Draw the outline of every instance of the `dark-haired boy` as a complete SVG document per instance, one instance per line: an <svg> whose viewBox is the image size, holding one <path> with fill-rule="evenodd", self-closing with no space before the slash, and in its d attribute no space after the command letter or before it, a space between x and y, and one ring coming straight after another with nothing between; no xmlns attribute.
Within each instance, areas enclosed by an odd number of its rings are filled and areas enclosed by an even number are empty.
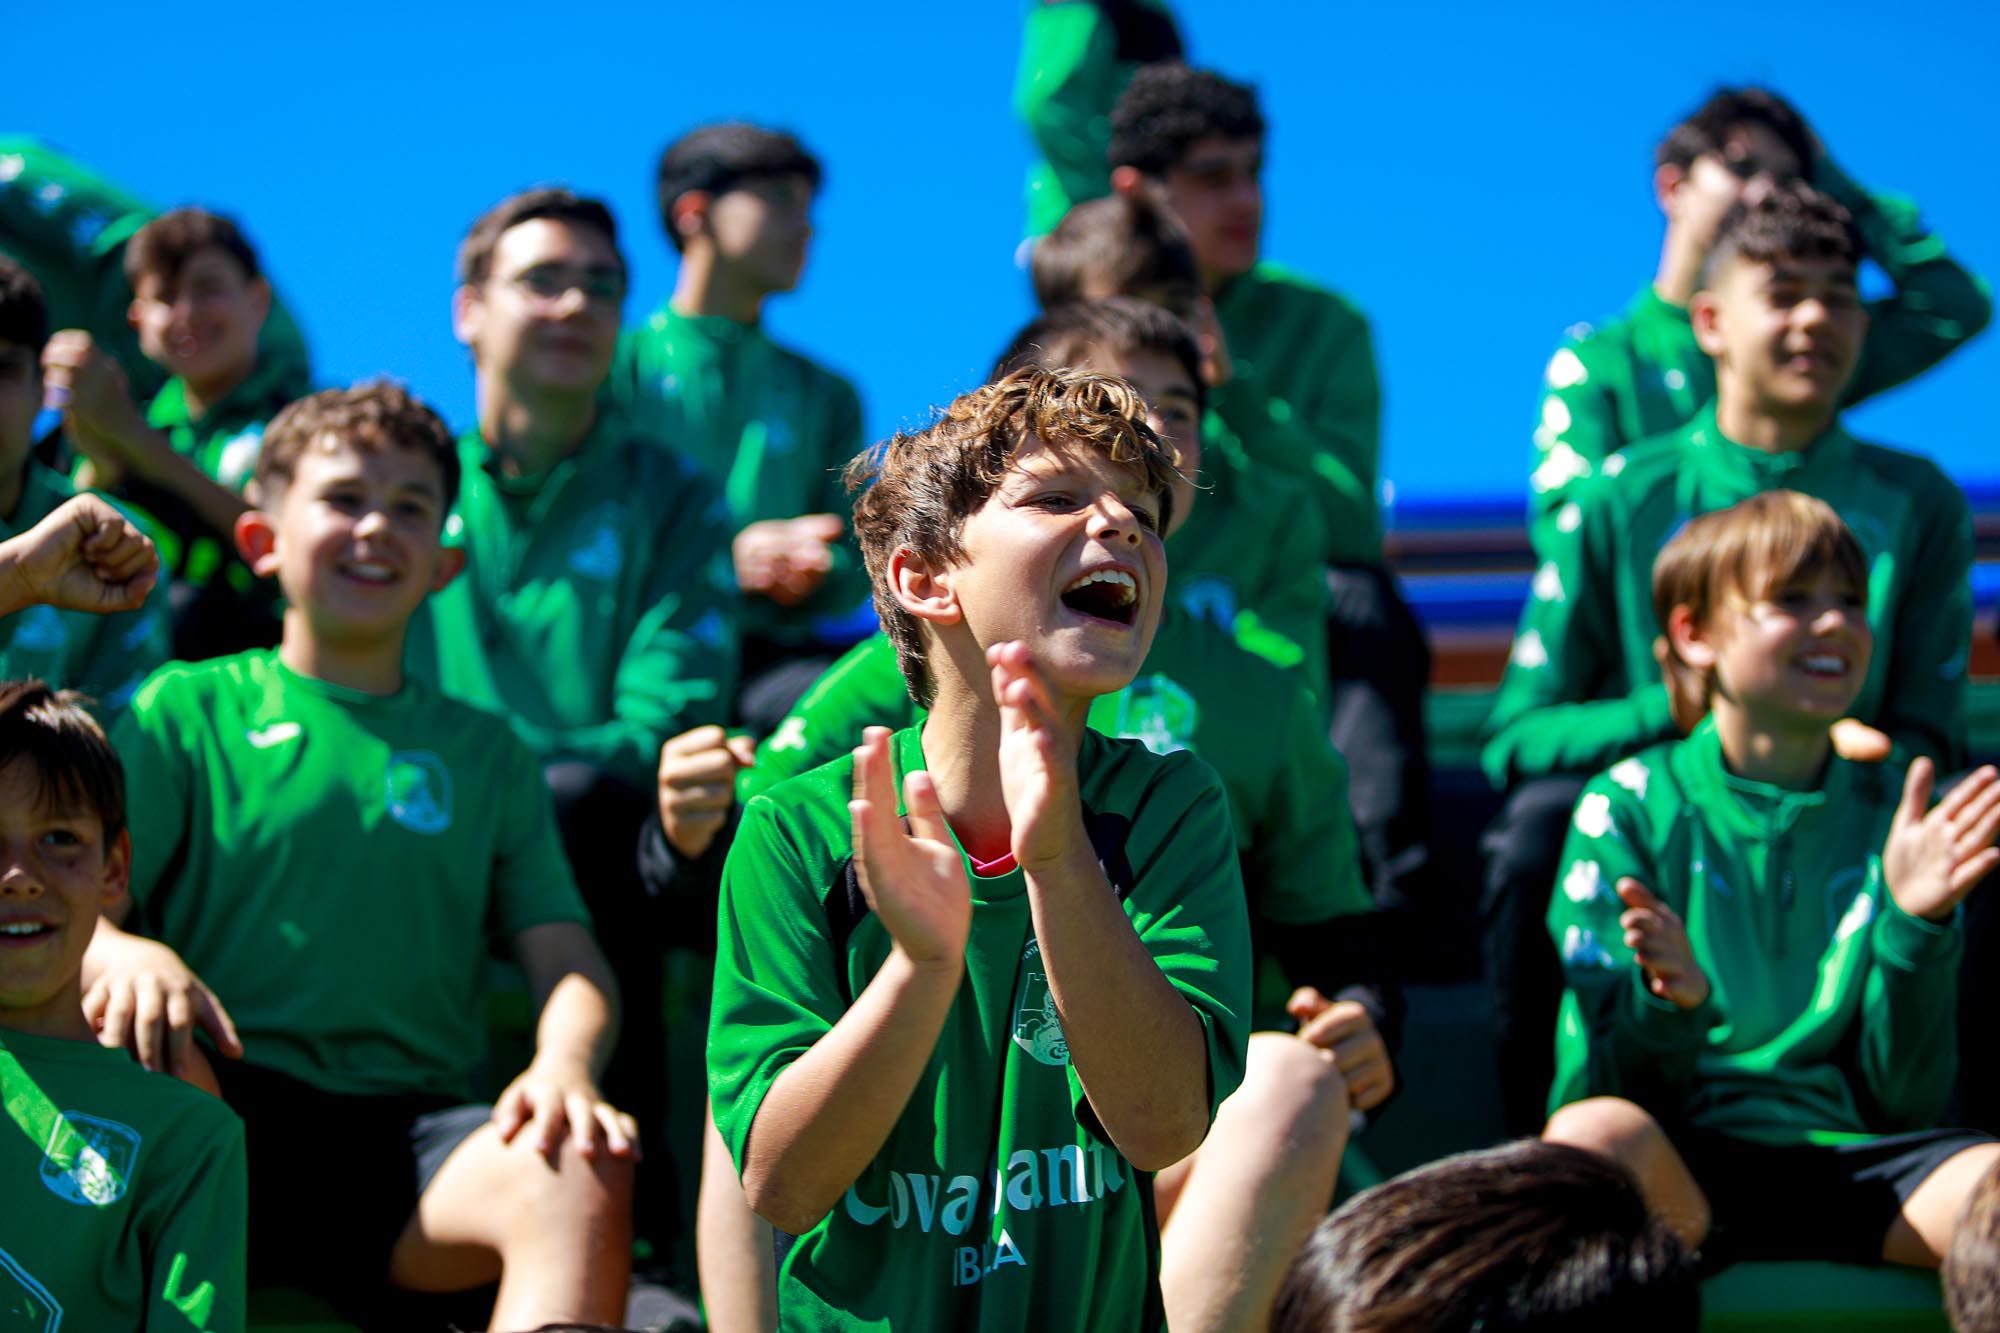
<svg viewBox="0 0 2000 1333"><path fill-rule="evenodd" d="M1926 756L1897 767L1839 757L1829 732L1863 691L1876 638L1866 618L1868 554L1827 503L1794 491L1771 490L1694 518L1658 555L1651 586L1667 690L1690 716L1707 711L1687 739L1649 748L1592 779L1576 805L1547 929L1561 950L1566 988L1556 1032L1557 1068L1545 1137L1601 1152L1632 1170L1651 1206L1712 1267L1746 1258L1935 1266L1951 1248L1973 1186L2000 1161L2000 1144L1984 1134L1936 1128L1951 1083L1961 902L2000 861L2000 772L1979 768L1933 808L1934 763Z"/></svg>
<svg viewBox="0 0 2000 1333"><path fill-rule="evenodd" d="M1676 733L1674 712L1653 663L1658 628L1649 599L1652 557L1686 518L1780 486L1825 499L1854 530L1870 560L1867 614L1880 649L1855 699L1853 718L1872 730L1870 744L1933 757L1948 770L1963 760L1965 671L1971 625L1971 523L1965 496L1927 459L1854 439L1837 422L1843 392L1861 353L1868 314L1856 291L1857 239L1842 206L1797 182L1768 188L1734 206L1719 227L1690 308L1692 329L1715 366L1717 398L1681 429L1625 450L1616 466L1577 493L1578 514L1539 568L1489 726L1481 764L1508 800L1486 836L1486 962L1499 1027L1501 1071L1511 1125L1526 1130L1536 1116L1549 1071L1547 1035L1558 993L1555 959L1541 926L1569 813L1586 776Z"/></svg>
<svg viewBox="0 0 2000 1333"><path fill-rule="evenodd" d="M95 722L73 699L32 681L0 685L0 1100L11 1123L0 1137L0 1178L6 1181L6 1226L0 1230L0 1313L13 1328L116 1330L173 1328L230 1333L244 1328L245 1166L242 1123L220 1101L99 1046L83 1011L80 965L100 915L124 897L131 850L124 824L126 791L118 758Z"/></svg>
<svg viewBox="0 0 2000 1333"><path fill-rule="evenodd" d="M911 688L931 709L922 731L872 729L852 760L826 766L749 802L725 872L709 1062L714 1113L754 1209L795 1239L779 1266L779 1310L783 1326L1114 1330L1163 1327L1156 1238L1145 1175L1186 1157L1241 1076L1249 994L1247 928L1224 796L1200 760L1099 737L1083 725L1091 699L1129 684L1152 641L1166 575L1159 529L1170 519L1172 462L1125 384L1085 374L1025 371L957 399L933 428L889 441L856 508L856 529Z"/></svg>
<svg viewBox="0 0 2000 1333"><path fill-rule="evenodd" d="M404 675L402 641L417 606L456 573L460 557L439 538L459 476L455 443L439 418L397 386L377 384L313 394L272 420L255 478L259 506L238 520L238 540L254 569L279 581L287 602L282 646L164 670L142 688L117 737L137 790L131 901L147 940L102 923L90 952L86 1007L106 1045L132 1044L149 1064L185 1072L196 1021L218 1039L214 1076L248 1125L256 1224L252 1262L260 1279L302 1285L380 1326L392 1317L371 1312L390 1287L453 1292L500 1280L491 1326L524 1329L552 1319L615 1319L624 1309L635 1127L596 1091L614 1036L616 991L563 857L536 759L502 723ZM541 1006L534 1059L491 1107L467 1105L473 1068L483 1048L488 940L511 948Z"/></svg>
<svg viewBox="0 0 2000 1333"><path fill-rule="evenodd" d="M87 695L107 720L123 709L138 684L168 657L171 620L165 579L156 580L144 607L107 616L62 610L46 604L33 605L0 619L0 679L38 678ZM42 290L34 277L15 262L0 256L0 536L29 531L76 494L67 478L33 460L33 427L42 399L41 350L49 332Z"/></svg>
<svg viewBox="0 0 2000 1333"><path fill-rule="evenodd" d="M123 262L133 297L127 314L145 355L172 376L142 412L119 362L86 329L61 329L42 353L49 401L62 409L67 436L81 459L77 482L104 488L147 514L169 571L183 582L175 610L175 651L180 657L196 658L274 642L278 629L272 597L233 556L231 535L267 421L303 389L293 363L259 358L259 336L273 301L254 249L231 219L199 208L181 208L149 221L124 245Z"/></svg>
<svg viewBox="0 0 2000 1333"><path fill-rule="evenodd" d="M660 223L680 258L674 293L644 324L623 336L609 386L609 399L651 428L660 444L706 471L721 486L729 507L736 584L742 593L743 684L737 713L761 735L838 650L872 628L867 580L845 525L849 507L840 471L863 445L860 400L850 382L768 336L761 323L766 300L798 286L812 230L809 211L823 181L821 164L790 135L739 122L698 127L666 148L657 167Z"/></svg>
<svg viewBox="0 0 2000 1333"><path fill-rule="evenodd" d="M1531 483L1531 534L1536 550L1546 559L1575 486L1628 444L1679 428L1715 397L1716 373L1691 324L1690 304L1720 220L1753 180L1809 182L1847 207L1860 233L1863 251L1881 269L1894 290L1868 304L1868 330L1841 403L1851 404L1916 377L1983 329L1992 315L1986 283L1960 265L1925 227L1907 197L1867 194L1839 169L1796 109L1783 96L1759 87L1724 87L1669 133L1656 149L1653 188L1667 226L1656 273L1619 316L1604 324L1574 328L1548 364L1534 435L1538 461Z"/></svg>

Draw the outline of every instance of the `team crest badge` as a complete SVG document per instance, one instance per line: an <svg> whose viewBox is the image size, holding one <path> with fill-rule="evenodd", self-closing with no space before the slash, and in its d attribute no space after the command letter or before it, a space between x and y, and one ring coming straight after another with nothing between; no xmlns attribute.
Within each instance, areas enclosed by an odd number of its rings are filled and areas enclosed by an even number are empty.
<svg viewBox="0 0 2000 1333"><path fill-rule="evenodd" d="M622 565L623 553L619 533L619 521L622 515L621 507L614 504L603 506L592 514L584 526L585 536L571 554L568 561L571 571L584 577L608 581L616 577Z"/></svg>
<svg viewBox="0 0 2000 1333"><path fill-rule="evenodd" d="M426 835L440 834L450 828L453 816L451 775L439 756L427 750L394 752L389 758L385 782L385 807L391 818L410 831Z"/></svg>
<svg viewBox="0 0 2000 1333"><path fill-rule="evenodd" d="M139 1132L119 1122L68 1111L56 1118L43 1152L39 1178L47 1189L65 1202L88 1207L108 1207L124 1197L137 1160L141 1139Z"/></svg>
<svg viewBox="0 0 2000 1333"><path fill-rule="evenodd" d="M1118 697L1114 732L1119 737L1139 740L1154 754L1165 754L1188 749L1199 722L1199 707L1187 690L1165 675L1155 674L1138 677Z"/></svg>
<svg viewBox="0 0 2000 1333"><path fill-rule="evenodd" d="M1012 1035L1014 1042L1038 1062L1055 1067L1067 1066L1070 1062L1068 1046L1045 974L1037 970L1024 971ZM1031 939L1023 956L1024 964L1039 964L1039 944Z"/></svg>
<svg viewBox="0 0 2000 1333"><path fill-rule="evenodd" d="M1175 583L1178 600L1188 613L1226 630L1233 630L1238 609L1234 586L1225 578L1210 573Z"/></svg>

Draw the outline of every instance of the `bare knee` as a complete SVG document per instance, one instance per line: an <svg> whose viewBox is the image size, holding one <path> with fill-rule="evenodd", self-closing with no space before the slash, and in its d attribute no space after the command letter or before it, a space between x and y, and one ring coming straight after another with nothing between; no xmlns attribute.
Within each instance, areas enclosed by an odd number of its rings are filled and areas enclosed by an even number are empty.
<svg viewBox="0 0 2000 1333"><path fill-rule="evenodd" d="M1595 1097L1565 1105L1551 1116L1541 1136L1545 1141L1564 1143L1590 1150L1633 1165L1668 1144L1665 1133L1651 1115L1636 1104L1618 1097Z"/></svg>
<svg viewBox="0 0 2000 1333"><path fill-rule="evenodd" d="M593 1230L609 1225L629 1227L634 1190L635 1164L631 1158L614 1156L601 1147L588 1158L566 1139L553 1161L521 1141L507 1147L497 1158L500 1168L497 1195L504 1200L509 1227L537 1237L545 1234L553 1218L591 1222Z"/></svg>

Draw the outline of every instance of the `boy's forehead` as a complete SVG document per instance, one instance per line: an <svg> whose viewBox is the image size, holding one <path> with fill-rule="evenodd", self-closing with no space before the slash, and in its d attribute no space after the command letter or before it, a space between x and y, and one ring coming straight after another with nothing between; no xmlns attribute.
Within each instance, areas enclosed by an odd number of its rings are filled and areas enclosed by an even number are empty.
<svg viewBox="0 0 2000 1333"><path fill-rule="evenodd" d="M301 453L293 469L295 489L303 482L361 478L393 485L420 487L435 493L442 489L441 469L435 461L421 451L392 444L382 449L361 449L343 435L328 430L319 435Z"/></svg>
<svg viewBox="0 0 2000 1333"><path fill-rule="evenodd" d="M1734 284L1747 291L1758 291L1777 284L1802 282L1825 286L1854 286L1857 280L1856 266L1848 259L1822 255L1816 256L1779 255L1771 259L1754 258L1740 253L1727 255L1718 287Z"/></svg>
<svg viewBox="0 0 2000 1333"><path fill-rule="evenodd" d="M1264 151L1262 139L1254 137L1237 138L1209 133L1192 142L1175 166L1176 170L1197 174L1206 174L1230 170L1253 170L1260 166Z"/></svg>
<svg viewBox="0 0 2000 1333"><path fill-rule="evenodd" d="M36 760L27 754L18 753L0 765L0 806L5 808L0 818L25 814L47 818L102 820L100 813L88 800L79 783L52 781Z"/></svg>
<svg viewBox="0 0 2000 1333"><path fill-rule="evenodd" d="M555 262L620 266L619 256L611 241L593 228L558 218L534 217L517 223L502 232L495 243L493 269L495 276L510 276L540 264Z"/></svg>
<svg viewBox="0 0 2000 1333"><path fill-rule="evenodd" d="M1008 479L1039 481L1061 476L1075 476L1122 482L1131 479L1146 481L1144 465L1136 459L1126 462L1115 461L1106 454L1088 445L1047 441L1038 435L1029 435L1010 461Z"/></svg>
<svg viewBox="0 0 2000 1333"><path fill-rule="evenodd" d="M134 286L134 293L143 297L167 295L189 281L214 281L220 279L244 280L246 276L238 261L222 246L211 244L196 249L171 275L155 271L142 272Z"/></svg>

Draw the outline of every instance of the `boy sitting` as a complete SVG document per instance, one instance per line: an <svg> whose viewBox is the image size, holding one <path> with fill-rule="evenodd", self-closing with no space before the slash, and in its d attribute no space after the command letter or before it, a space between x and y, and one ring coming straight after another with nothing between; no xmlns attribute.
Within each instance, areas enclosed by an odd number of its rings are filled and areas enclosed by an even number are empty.
<svg viewBox="0 0 2000 1333"><path fill-rule="evenodd" d="M103 487L149 515L170 573L184 585L176 603L175 654L190 659L276 642L278 627L272 597L233 556L231 536L267 421L304 388L292 362L260 357L259 336L273 301L255 252L232 220L204 210L186 207L164 214L143 226L125 247L124 265L134 295L128 315L144 354L172 376L143 412L134 401L121 366L85 329L62 329L42 353L51 404L62 408L66 432L83 461L76 474L79 485Z"/></svg>
<svg viewBox="0 0 2000 1333"><path fill-rule="evenodd" d="M922 731L873 728L852 758L806 774L749 803L725 871L709 1061L715 1119L754 1209L789 1237L779 1274L779 1310L786 1326L1116 1330L1164 1326L1147 1176L1189 1155L1242 1075L1249 1000L1247 925L1224 796L1204 763L1087 732L1090 699L1125 686L1141 666L1156 627L1166 576L1160 532L1171 519L1172 462L1129 387L1094 375L1028 370L959 398L929 430L898 436L857 468L856 528L910 687L931 709Z"/></svg>
<svg viewBox="0 0 2000 1333"><path fill-rule="evenodd" d="M1720 89L1658 144L1652 187L1666 224L1656 274L1616 319L1574 329L1548 364L1535 433L1538 461L1531 483L1531 537L1545 557L1552 547L1563 509L1576 487L1625 446L1682 427L1716 396L1716 369L1694 331L1690 307L1720 220L1738 200L1775 182L1808 181L1850 210L1865 250L1891 284L1892 292L1868 303L1869 322L1856 369L1841 390L1843 404L1854 403L1915 377L1981 331L1992 317L1986 284L1963 267L1925 227L1912 200L1894 195L1870 195L1839 169L1797 110L1774 91L1748 87Z"/></svg>
<svg viewBox="0 0 2000 1333"><path fill-rule="evenodd" d="M38 678L87 695L106 718L122 709L139 683L168 657L170 624L165 580L155 580L144 607L110 616L60 610L43 603L0 620L0 678ZM74 493L68 479L32 459L33 428L43 394L40 353L48 332L43 292L34 277L16 263L0 257L0 536L28 531L69 500Z"/></svg>
<svg viewBox="0 0 2000 1333"><path fill-rule="evenodd" d="M610 400L650 425L656 440L721 483L729 507L737 588L743 593L743 682L737 714L761 736L837 652L872 627L867 579L847 529L848 502L840 471L863 445L860 400L849 381L768 337L761 323L766 301L799 285L811 232L810 209L821 184L822 166L793 136L748 124L727 123L700 127L668 146L658 164L657 189L661 223L680 260L673 298L623 338L607 391Z"/></svg>
<svg viewBox="0 0 2000 1333"><path fill-rule="evenodd" d="M553 1319L615 1319L624 1308L634 1127L595 1091L613 1040L615 991L561 852L536 760L502 723L404 676L401 653L409 617L459 566L439 535L458 483L457 451L441 420L396 385L377 384L311 395L272 420L238 539L254 570L280 583L287 602L281 648L163 670L140 691L117 736L136 789L132 899L148 941L103 923L89 956L87 1008L107 1045L133 1044L148 1065L191 1074L195 1014L230 1058L214 1067L223 1092L249 1125L257 1278L303 1285L342 1307L369 1312L386 1287L455 1292L500 1278L491 1327L518 1331ZM535 1059L491 1107L465 1105L484 1036L487 935L512 947L541 1005Z"/></svg>
<svg viewBox="0 0 2000 1333"><path fill-rule="evenodd" d="M1715 365L1717 398L1678 431L1631 447L1577 495L1575 513L1537 573L1492 716L1481 764L1508 800L1486 835L1485 948L1511 1125L1525 1130L1539 1119L1547 1088L1548 1035L1561 983L1542 925L1568 818L1585 777L1677 732L1669 695L1660 683L1653 647L1660 632L1649 597L1653 556L1687 518L1781 486L1825 499L1855 532L1868 556L1867 617L1879 646L1840 732L1844 752L1931 756L1950 771L1965 754L1965 659L1971 632L1971 519L1963 492L1929 460L1858 440L1840 427L1839 405L1862 348L1868 316L1856 289L1857 239L1845 209L1808 185L1770 186L1734 207L1720 224L1689 312L1695 334Z"/></svg>
<svg viewBox="0 0 2000 1333"><path fill-rule="evenodd" d="M242 1123L220 1101L99 1047L83 1011L80 964L100 915L123 897L130 861L123 774L117 756L90 715L69 698L33 681L0 685L0 1018L0 1094L13 1125L0 1138L0 1176L6 1180L6 1226L0 1238L0 1317L13 1327L105 1330L177 1328L233 1333L244 1328L245 1164Z"/></svg>
<svg viewBox="0 0 2000 1333"><path fill-rule="evenodd" d="M1670 689L1686 714L1709 711L1687 739L1646 750L1591 780L1576 808L1547 928L1560 951L1566 984L1556 1038L1557 1072L1545 1138L1603 1152L1632 1170L1653 1209L1712 1265L1745 1259L1808 1259L1935 1266L1948 1251L1967 1195L2000 1157L2000 1145L1977 1133L1932 1129L1952 1082L1960 901L2000 860L2000 772L1981 767L1931 809L1933 761L1918 757L1901 780L1893 766L1840 758L1829 735L1867 682L1875 637L1866 617L1868 566L1863 546L1824 501L1774 490L1693 520L1660 552L1652 587Z"/></svg>

